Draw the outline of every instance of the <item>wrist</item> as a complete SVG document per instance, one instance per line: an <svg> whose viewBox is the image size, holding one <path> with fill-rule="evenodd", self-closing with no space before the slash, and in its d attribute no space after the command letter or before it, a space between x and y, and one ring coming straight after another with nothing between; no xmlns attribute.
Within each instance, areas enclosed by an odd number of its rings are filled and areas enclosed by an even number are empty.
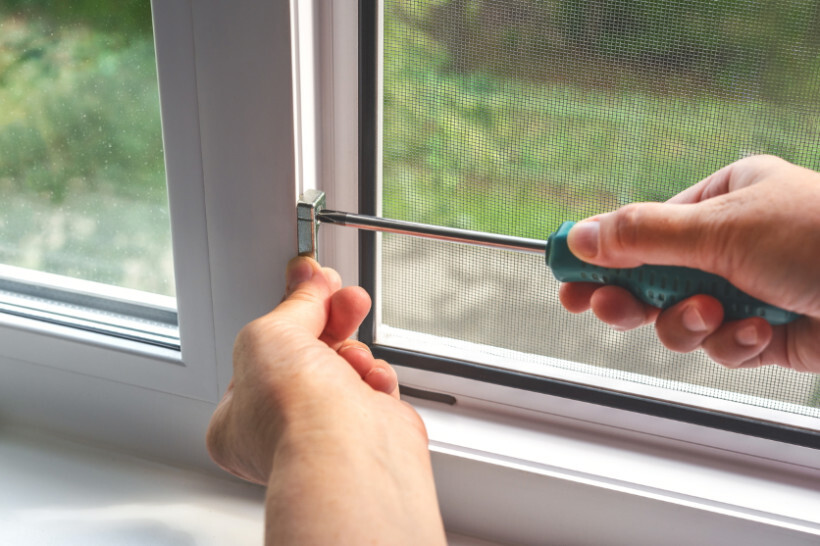
<svg viewBox="0 0 820 546"><path fill-rule="evenodd" d="M301 405L294 405L284 412L281 428L276 447L277 456L282 453L283 458L308 454L312 456L332 455L339 451L350 450L359 453L397 452L422 453L428 457L426 430L421 420L412 408L383 393L372 391L368 386L362 385L367 391L363 397L359 394L348 397L307 401ZM373 400L381 403L372 404Z"/></svg>
<svg viewBox="0 0 820 546"><path fill-rule="evenodd" d="M426 435L407 416L418 418L411 409L382 393L371 393L387 403L387 411L378 404L347 405L338 399L331 411L300 415L290 420L278 443L268 484L266 504L269 540L296 543L332 543L343 537L350 544L368 542L375 537L390 537L387 542L399 544L444 544L444 535L436 497ZM317 524L317 514L321 514L322 524Z"/></svg>

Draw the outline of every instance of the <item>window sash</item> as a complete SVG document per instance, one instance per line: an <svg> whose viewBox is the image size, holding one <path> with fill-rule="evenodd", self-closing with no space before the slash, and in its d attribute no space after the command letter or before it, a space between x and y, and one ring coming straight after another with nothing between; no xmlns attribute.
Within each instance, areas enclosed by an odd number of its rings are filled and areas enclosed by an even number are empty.
<svg viewBox="0 0 820 546"><path fill-rule="evenodd" d="M369 345L378 357L407 366L450 375L455 375L539 393L590 402L611 408L624 409L649 415L816 449L820 449L820 432L817 419L799 419L774 410L754 411L764 417L728 413L721 401L714 402L700 407L639 394L634 388L628 392L620 392L598 386L542 376L488 365L483 362L466 360L409 350L406 345L400 348L384 344L380 336L379 255L380 236L376 233L363 232L359 234L360 281L373 297L377 311L369 315L360 332L360 339ZM383 15L380 1L363 0L360 4L359 101L360 106L359 165L360 180L359 195L359 212L378 216L380 209L381 158L382 48L382 33Z"/></svg>
<svg viewBox="0 0 820 546"><path fill-rule="evenodd" d="M177 290L176 305L169 299L33 272L24 275L11 268L4 268L4 290L18 292L5 297L6 313L0 315L0 338L5 340L2 357L77 374L205 400L217 399L215 348L213 343L214 315L212 310L210 277L201 273L209 270L208 231L205 210L205 182L202 168L203 156L200 144L200 115L196 100L198 88L194 38L195 32L194 7L182 0L153 3L152 12L169 199Z"/></svg>
<svg viewBox="0 0 820 546"><path fill-rule="evenodd" d="M0 265L0 312L12 315L145 343L180 351L178 323L175 298L88 281L4 265Z"/></svg>
<svg viewBox="0 0 820 546"><path fill-rule="evenodd" d="M294 178L293 92L290 5L281 2L157 0L152 4L177 291L179 349L171 348L19 316L0 314L0 412L5 423L42 428L118 447L135 453L214 470L203 447L208 418L232 377L232 343L241 326L275 307L284 291L283 268L295 251L295 205L298 189ZM166 319L171 309L166 306L161 313Z"/></svg>

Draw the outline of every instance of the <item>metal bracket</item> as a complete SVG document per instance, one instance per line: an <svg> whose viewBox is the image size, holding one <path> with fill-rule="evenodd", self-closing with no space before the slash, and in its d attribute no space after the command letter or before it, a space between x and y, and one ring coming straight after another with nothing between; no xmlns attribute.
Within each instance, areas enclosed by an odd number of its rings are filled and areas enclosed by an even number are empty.
<svg viewBox="0 0 820 546"><path fill-rule="evenodd" d="M446 227L330 210L325 209L325 193L317 190L307 190L299 199L297 205L297 221L298 251L299 255L311 257L318 260L318 231L320 222L366 230L403 234L454 242L544 255L547 247L547 241Z"/></svg>
<svg viewBox="0 0 820 546"><path fill-rule="evenodd" d="M326 201L325 193L321 191L311 189L304 192L300 197L297 203L297 232L298 254L301 256L307 256L318 260L318 236L319 222L318 213L324 209Z"/></svg>

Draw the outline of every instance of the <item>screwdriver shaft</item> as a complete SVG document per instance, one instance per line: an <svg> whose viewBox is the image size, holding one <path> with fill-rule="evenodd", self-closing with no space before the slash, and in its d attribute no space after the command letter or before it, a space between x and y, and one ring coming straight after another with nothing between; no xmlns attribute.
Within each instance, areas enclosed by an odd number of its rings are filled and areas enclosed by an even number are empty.
<svg viewBox="0 0 820 546"><path fill-rule="evenodd" d="M547 240L533 239L439 226L384 218L374 216L342 212L324 209L317 212L317 220L322 223L332 224L366 230L411 235L452 242L510 250L520 252L544 255L547 245Z"/></svg>

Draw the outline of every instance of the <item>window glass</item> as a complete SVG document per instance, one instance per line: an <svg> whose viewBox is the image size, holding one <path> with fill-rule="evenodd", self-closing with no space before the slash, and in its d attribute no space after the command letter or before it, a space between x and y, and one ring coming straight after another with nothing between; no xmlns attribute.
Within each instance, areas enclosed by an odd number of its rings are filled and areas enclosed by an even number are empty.
<svg viewBox="0 0 820 546"><path fill-rule="evenodd" d="M754 153L771 153L812 169L820 169L820 2L800 0L778 2L661 0L639 1L557 0L553 2L514 0L387 0L384 4L381 206L386 217L544 239L565 220L576 220L635 201L664 200L730 162ZM386 234L382 237L381 320L376 338L386 339L400 330L428 334L450 345L454 357L472 347L499 365L547 376L578 372L596 377L599 385L616 380L819 417L820 391L814 377L774 367L730 371L699 353L680 355L662 348L650 327L627 333L614 332L590 315L571 316L558 304L557 285L541 258Z"/></svg>
<svg viewBox="0 0 820 546"><path fill-rule="evenodd" d="M0 3L0 185L4 202L0 210L0 263L166 295L174 295L173 271L154 47L149 0L102 1L10 0Z"/></svg>

